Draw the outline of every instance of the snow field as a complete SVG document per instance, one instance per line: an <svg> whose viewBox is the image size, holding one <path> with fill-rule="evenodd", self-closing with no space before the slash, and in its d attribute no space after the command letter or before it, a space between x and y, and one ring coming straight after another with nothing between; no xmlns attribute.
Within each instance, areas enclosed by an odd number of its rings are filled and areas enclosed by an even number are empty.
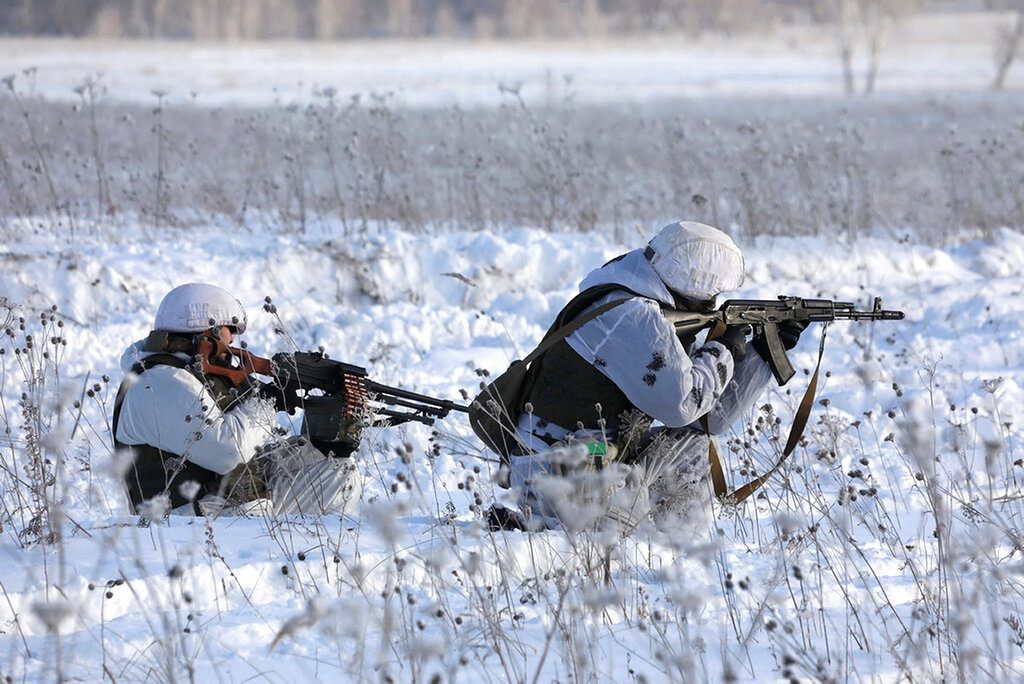
<svg viewBox="0 0 1024 684"><path fill-rule="evenodd" d="M782 26L767 34L738 37L668 35L643 38L519 42L455 41L278 42L198 45L168 41L33 40L7 39L0 40L0 76L32 69L33 90L49 99L78 100L74 90L85 78L101 74L117 100L151 103L154 89L166 93L171 102L213 107L232 105L256 106L295 101L307 102L315 89L332 88L344 99L355 93L391 94L402 106L427 107L451 105L493 107L503 102L498 83L517 90L534 105L559 100L568 86L579 101L592 103L649 102L672 98L785 94L800 97L842 94L843 82L833 28L828 26ZM894 27L882 53L878 92L973 90L988 87L994 76L994 37L1000 26L1013 27L1013 14L996 12L954 13L917 15ZM854 55L858 81L862 81L867 68L866 50L858 43ZM1010 74L1008 86L1018 86L1024 81L1019 70Z"/></svg>
<svg viewBox="0 0 1024 684"><path fill-rule="evenodd" d="M737 297L825 296L869 306L873 295L908 313L906 322L830 326L819 398L802 446L759 498L738 508L667 519L622 538L613 529L579 533L490 533L481 528L479 510L508 495L490 483L494 465L459 414L431 429L419 426L370 431L358 457L368 485L354 518L172 520L139 527L114 480L107 419L120 373L116 363L123 347L146 334L160 297L176 283L205 279L233 290L250 312L248 343L255 352L324 346L334 358L366 366L376 380L441 397L475 395L481 367L497 372L532 348L584 273L630 247L604 235L538 231L417 233L376 226L354 240L335 225L319 236L188 230L117 240L34 238L2 246L0 292L27 324L4 341L1 407L7 436L0 445L0 497L4 502L0 574L0 673L18 680L205 681L387 680L402 681L717 681L796 677L831 680L1016 679L1024 672L1020 582L1020 430L1024 235L1006 229L988 241L941 249L885 239L765 238L745 242L749 279ZM772 466L816 356L816 328L790 356L799 375L786 389L775 389L722 446L734 484ZM45 386L25 385L26 369L45 360L13 353L38 326L38 312L56 304L68 345ZM42 407L38 431L53 484L33 488L32 405ZM276 318L260 308L267 295L278 308ZM37 543L55 529L60 540Z"/></svg>

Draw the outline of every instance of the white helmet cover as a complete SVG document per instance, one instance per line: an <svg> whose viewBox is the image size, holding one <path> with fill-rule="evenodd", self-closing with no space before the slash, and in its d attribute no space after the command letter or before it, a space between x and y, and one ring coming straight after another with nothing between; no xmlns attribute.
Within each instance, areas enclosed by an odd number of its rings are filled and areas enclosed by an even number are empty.
<svg viewBox="0 0 1024 684"><path fill-rule="evenodd" d="M217 326L232 326L238 335L245 331L247 323L246 313L241 303L227 291L214 285L202 283L190 283L176 287L166 294L158 308L154 325L154 330L173 332L201 332Z"/></svg>
<svg viewBox="0 0 1024 684"><path fill-rule="evenodd" d="M645 255L656 273L670 289L687 298L698 300L709 300L723 292L739 289L744 280L744 260L741 251L729 236L720 230L701 223L685 221L668 224L649 242Z"/></svg>

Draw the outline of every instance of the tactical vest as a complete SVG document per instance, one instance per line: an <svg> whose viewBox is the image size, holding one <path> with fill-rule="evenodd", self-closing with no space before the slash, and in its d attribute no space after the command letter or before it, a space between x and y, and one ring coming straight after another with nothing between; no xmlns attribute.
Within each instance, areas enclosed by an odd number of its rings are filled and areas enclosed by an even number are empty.
<svg viewBox="0 0 1024 684"><path fill-rule="evenodd" d="M222 476L215 472L183 459L182 455L170 453L148 444L128 445L121 443L117 438L121 407L132 377L140 375L154 366L164 365L187 370L200 380L218 406L225 412L236 406L240 399L240 395L225 378L206 376L194 370L191 362L169 353L161 353L148 356L133 366L131 372L121 384L114 405L112 424L115 449L130 451L134 461L125 474L125 481L133 513L146 500L165 493L169 496L172 509L191 503L196 513L201 514L197 502L206 495L217 493L220 488ZM191 502L180 493L181 484L192 481L199 485L199 491Z"/></svg>
<svg viewBox="0 0 1024 684"><path fill-rule="evenodd" d="M581 426L588 429L599 429L598 420L604 417L606 429L617 432L622 414L638 409L614 383L597 368L586 361L563 339L555 344L538 359L531 370L532 383L525 397L531 405L535 416L572 431ZM599 300L614 291L624 291L635 297L643 297L619 284L606 284L587 289L567 304L557 317L550 330L556 330L574 319ZM602 404L600 415L595 407L598 403Z"/></svg>

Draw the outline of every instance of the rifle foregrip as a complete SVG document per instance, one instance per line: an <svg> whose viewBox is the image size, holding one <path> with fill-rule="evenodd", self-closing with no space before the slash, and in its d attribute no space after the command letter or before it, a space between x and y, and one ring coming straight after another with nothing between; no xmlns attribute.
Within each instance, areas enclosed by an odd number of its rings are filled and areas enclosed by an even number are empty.
<svg viewBox="0 0 1024 684"><path fill-rule="evenodd" d="M791 379L795 372L786 355L786 351L779 334L777 324L765 324L763 332L769 353L768 365L771 369L776 380L780 386L784 385Z"/></svg>

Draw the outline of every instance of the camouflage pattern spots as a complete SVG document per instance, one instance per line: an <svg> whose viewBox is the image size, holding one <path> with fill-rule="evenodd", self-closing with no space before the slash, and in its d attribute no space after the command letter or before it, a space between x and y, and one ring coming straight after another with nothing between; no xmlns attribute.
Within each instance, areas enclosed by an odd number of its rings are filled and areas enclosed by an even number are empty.
<svg viewBox="0 0 1024 684"><path fill-rule="evenodd" d="M667 365L663 354L659 351L655 351L652 356L652 360L646 367L649 371L655 372L659 371Z"/></svg>
<svg viewBox="0 0 1024 684"><path fill-rule="evenodd" d="M721 357L721 349L717 347L704 346L697 350L692 356L692 358L698 358L706 354L712 356L717 359Z"/></svg>

